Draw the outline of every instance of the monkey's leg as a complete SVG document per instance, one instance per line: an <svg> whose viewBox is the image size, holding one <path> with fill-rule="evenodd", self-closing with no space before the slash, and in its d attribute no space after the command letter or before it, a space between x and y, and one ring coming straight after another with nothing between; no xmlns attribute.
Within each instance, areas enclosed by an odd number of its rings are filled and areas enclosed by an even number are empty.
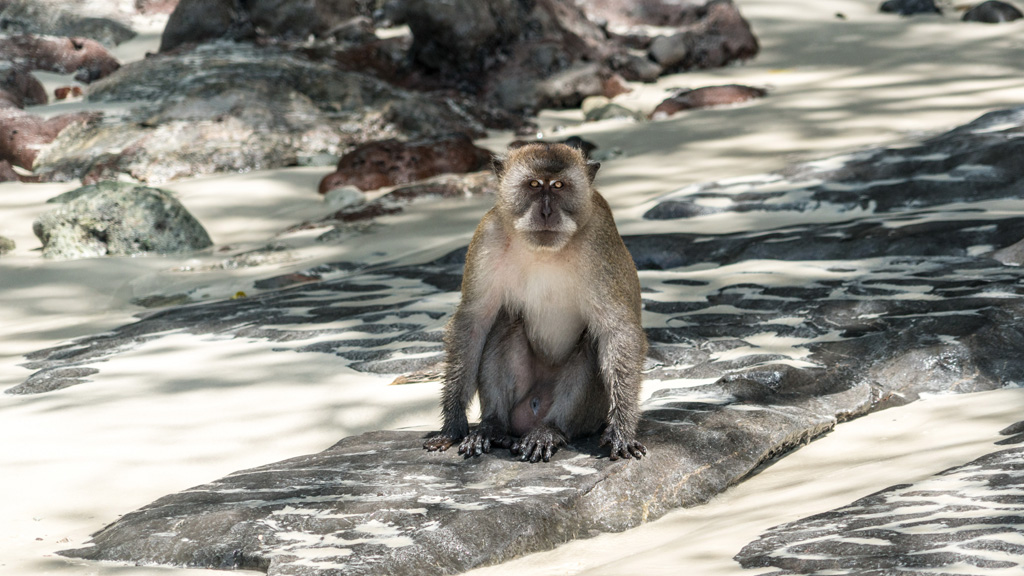
<svg viewBox="0 0 1024 576"><path fill-rule="evenodd" d="M506 311L502 311L498 316L485 344L481 364L478 390L481 412L481 423L467 435L459 447L459 453L469 457L489 452L493 446L508 448L513 442L509 435L511 407L520 387L527 386L530 375L531 355L521 320L515 319Z"/></svg>
<svg viewBox="0 0 1024 576"><path fill-rule="evenodd" d="M597 385L597 367L592 343L584 337L567 359L556 365L538 359L534 366L535 385L517 407L520 412L529 404L539 404L539 418L534 427L512 446L513 454L519 455L521 460L530 462L549 461L556 451L572 438L595 432L603 422L608 410L608 400L601 387Z"/></svg>

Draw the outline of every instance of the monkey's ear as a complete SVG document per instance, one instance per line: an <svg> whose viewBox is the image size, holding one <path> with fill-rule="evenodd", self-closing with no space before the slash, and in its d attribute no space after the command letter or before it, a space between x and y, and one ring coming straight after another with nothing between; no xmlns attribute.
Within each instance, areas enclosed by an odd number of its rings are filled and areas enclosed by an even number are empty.
<svg viewBox="0 0 1024 576"><path fill-rule="evenodd" d="M586 163L586 166L588 177L591 183L593 183L595 179L598 170L602 165L598 162L591 162Z"/></svg>
<svg viewBox="0 0 1024 576"><path fill-rule="evenodd" d="M505 171L506 165L506 161L504 157L494 156L491 161L491 166L494 173L499 179L503 176Z"/></svg>

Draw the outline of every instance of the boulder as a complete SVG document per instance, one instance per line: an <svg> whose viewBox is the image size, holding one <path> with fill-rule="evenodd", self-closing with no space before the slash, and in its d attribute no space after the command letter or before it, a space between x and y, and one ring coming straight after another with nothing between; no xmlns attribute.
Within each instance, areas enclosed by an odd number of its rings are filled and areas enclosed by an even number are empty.
<svg viewBox="0 0 1024 576"><path fill-rule="evenodd" d="M942 14L941 9L935 5L934 0L886 0L880 5L879 10L885 13L896 13L903 16L908 16L918 14Z"/></svg>
<svg viewBox="0 0 1024 576"><path fill-rule="evenodd" d="M962 20L967 21L990 23L1000 23L1013 21L1024 17L1024 14L1014 6L1008 3L995 0L988 0L970 8L963 13Z"/></svg>
<svg viewBox="0 0 1024 576"><path fill-rule="evenodd" d="M839 575L904 573L911 567L916 573L962 573L965 569L975 574L1011 573L1024 569L1024 551L1018 543L1024 523L1024 499L1017 496L1024 488L1021 464L1024 459L1024 446L992 453L921 481L894 486L857 500L841 508L771 528L756 541L745 546L735 558L745 568L777 568L793 574L829 573ZM1024 437L1019 435L997 443L1004 444L1020 443Z"/></svg>
<svg viewBox="0 0 1024 576"><path fill-rule="evenodd" d="M348 152L340 158L335 172L325 177L320 183L319 190L322 195L337 187L351 185L363 190L372 190L398 184L406 184L440 174L475 172L489 167L492 157L490 152L474 145L465 134L411 142L403 142L393 139L365 143Z"/></svg>
<svg viewBox="0 0 1024 576"><path fill-rule="evenodd" d="M394 87L362 73L345 72L273 46L262 47L244 43L222 42L202 45L187 53L162 55L129 64L117 74L92 86L87 97L91 102L131 102L134 106L122 117L112 117L64 133L36 159L36 172L51 180L85 179L92 182L127 174L137 180L153 184L214 172L259 170L299 164L299 158L326 154L338 157L346 149L363 142L391 138L413 140L459 132L478 137L486 131L456 104Z"/></svg>
<svg viewBox="0 0 1024 576"><path fill-rule="evenodd" d="M701 108L726 105L739 103L763 97L768 93L766 89L733 84L735 85L712 86L693 89L683 89L678 91L658 105L651 114L651 118L660 118L670 116L680 111Z"/></svg>
<svg viewBox="0 0 1024 576"><path fill-rule="evenodd" d="M87 38L112 47L137 36L128 23L130 12L119 10L119 2L70 2L59 0L6 0L0 4L0 21L5 33L16 35L23 34Z"/></svg>
<svg viewBox="0 0 1024 576"><path fill-rule="evenodd" d="M55 210L44 214L33 223L33 230L43 244L43 255L49 258L68 259L113 255L135 256L151 252L161 254L189 252L209 247L212 243L204 228L170 193L163 190L124 183L105 182L73 190L50 201L64 204Z"/></svg>
<svg viewBox="0 0 1024 576"><path fill-rule="evenodd" d="M96 116L91 113L81 112L58 115L50 118L44 118L13 107L0 108L0 159L16 166L31 170L41 150L51 143L67 128L86 125Z"/></svg>
<svg viewBox="0 0 1024 576"><path fill-rule="evenodd" d="M14 241L6 237L0 236L0 256L8 253L14 250L16 246Z"/></svg>
<svg viewBox="0 0 1024 576"><path fill-rule="evenodd" d="M9 62L0 62L0 100L5 101L14 107L21 108L28 106L44 104L48 103L48 97L44 86L25 67Z"/></svg>
<svg viewBox="0 0 1024 576"><path fill-rule="evenodd" d="M89 83L109 75L119 68L120 64L103 45L93 40L77 37L60 37L29 35L14 35L12 36L0 36L0 59L10 61L26 69L47 71L62 74L75 74L75 79L83 83Z"/></svg>

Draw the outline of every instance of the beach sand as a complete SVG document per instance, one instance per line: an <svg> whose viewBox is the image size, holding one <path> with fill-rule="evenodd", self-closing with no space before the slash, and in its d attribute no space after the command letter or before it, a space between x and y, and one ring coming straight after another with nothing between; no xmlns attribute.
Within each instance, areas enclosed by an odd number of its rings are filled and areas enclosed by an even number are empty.
<svg viewBox="0 0 1024 576"><path fill-rule="evenodd" d="M82 546L94 531L153 500L241 469L322 450L345 436L382 428L437 429L437 383L388 386L389 378L351 372L336 356L272 352L273 343L174 335L146 344L105 363L89 383L37 396L0 395L0 572L7 574L105 575L212 574L216 572L90 563L58 557L57 550ZM959 22L953 16L904 18L876 13L877 1L742 0L737 3L762 43L761 55L745 65L667 77L616 100L650 110L673 88L735 83L769 87L769 97L739 106L684 113L652 124L612 121L583 125L580 111L544 112L539 125L545 136L580 135L624 156L605 160L597 182L613 207L623 234L679 229L680 224L643 222L639 217L652 199L693 183L734 178L779 169L796 162L879 145L898 145L963 124L986 112L1024 103L1023 22L992 26ZM32 372L21 366L27 353L126 324L146 309L131 303L141 298L185 294L196 301L253 292L252 281L335 261L425 261L465 244L490 199L455 200L418 205L371 228L354 243L317 244L318 230L285 234L290 226L331 213L315 190L328 168L299 168L205 177L166 185L209 230L215 249L199 255L57 261L43 260L30 223L53 206L44 201L76 185L0 183L0 235L14 239L18 248L0 260L0 388L18 385ZM677 512L626 533L601 535L474 574L725 574L742 572L731 557L768 527L841 505L893 484L922 478L995 450L996 432L1024 414L1024 390L1012 389L973 395L936 397L840 425L833 433L791 454L706 505ZM220 266L228 256L274 244L285 247L283 260L261 266L233 269ZM152 31L118 49L122 60L138 58L158 44L159 34ZM728 225L750 229L776 226L767 215L736 216ZM482 142L498 151L512 135L496 133ZM47 114L83 106L74 102L50 105ZM66 79L46 77L51 86ZM649 390L672 383L650 383Z"/></svg>

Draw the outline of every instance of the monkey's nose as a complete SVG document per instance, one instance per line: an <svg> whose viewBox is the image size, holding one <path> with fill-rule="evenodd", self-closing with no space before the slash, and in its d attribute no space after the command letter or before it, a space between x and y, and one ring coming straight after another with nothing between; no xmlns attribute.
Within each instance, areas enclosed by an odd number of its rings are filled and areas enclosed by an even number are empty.
<svg viewBox="0 0 1024 576"><path fill-rule="evenodd" d="M550 199L547 195L542 198L541 211L541 215L545 220L549 218L552 213L550 205Z"/></svg>

